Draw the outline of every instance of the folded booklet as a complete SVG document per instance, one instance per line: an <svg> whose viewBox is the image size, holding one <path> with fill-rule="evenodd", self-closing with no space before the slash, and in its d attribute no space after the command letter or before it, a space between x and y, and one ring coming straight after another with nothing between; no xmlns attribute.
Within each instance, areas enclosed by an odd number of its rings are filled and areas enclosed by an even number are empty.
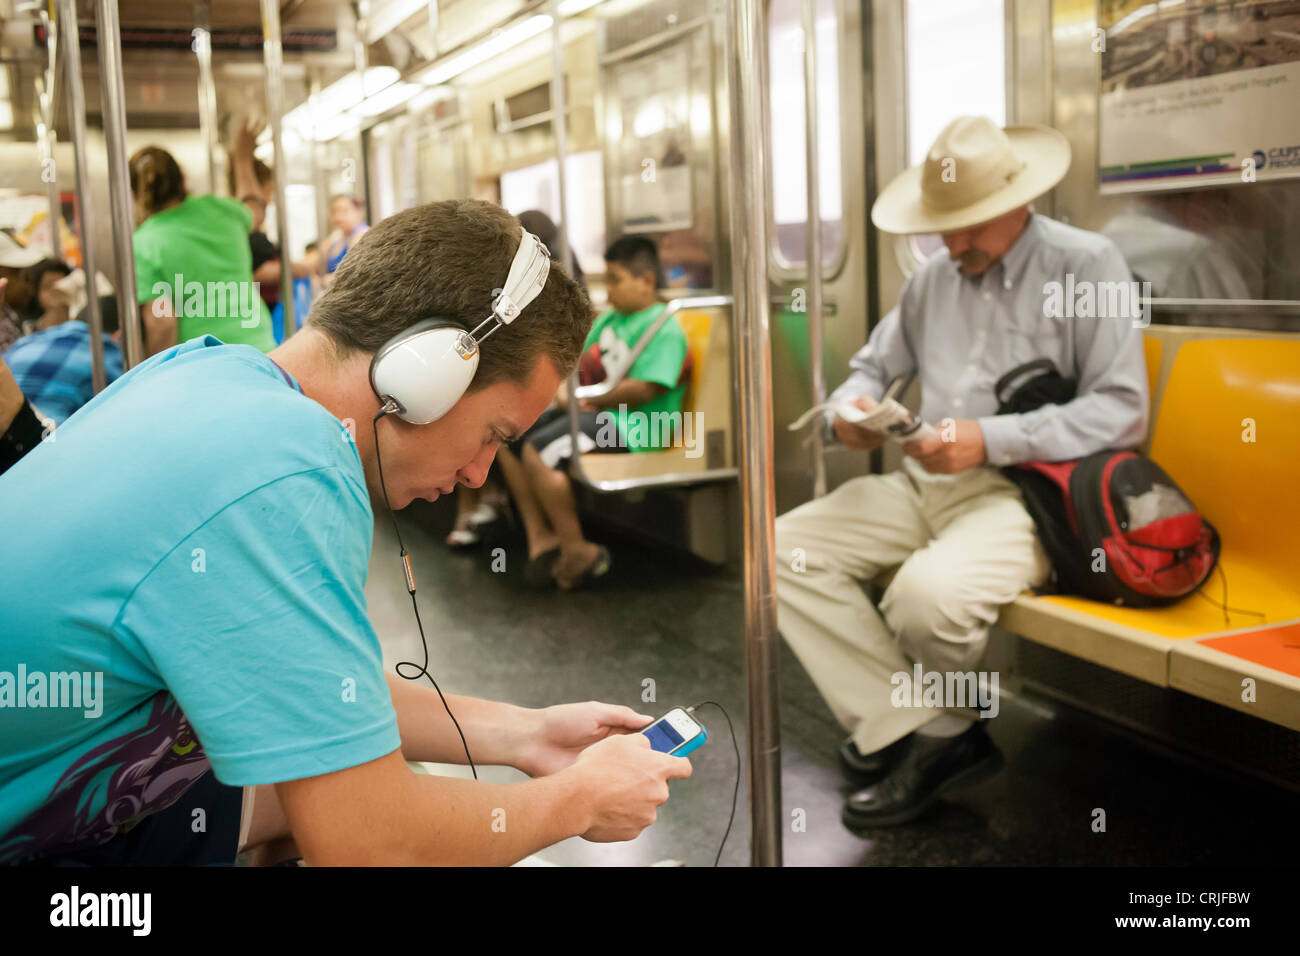
<svg viewBox="0 0 1300 956"><path fill-rule="evenodd" d="M926 437L936 437L937 433L933 427L923 421L914 418L908 409L892 398L885 398L870 413L847 401L835 401L819 404L808 410L788 427L793 431L800 429L821 412L832 409L837 416L857 426L883 434L895 441L902 443Z"/></svg>

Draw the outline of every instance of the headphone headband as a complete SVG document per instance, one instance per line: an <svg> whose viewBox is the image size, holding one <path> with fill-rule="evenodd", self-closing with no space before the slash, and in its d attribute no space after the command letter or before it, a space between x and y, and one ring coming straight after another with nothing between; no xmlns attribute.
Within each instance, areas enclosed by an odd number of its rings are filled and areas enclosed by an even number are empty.
<svg viewBox="0 0 1300 956"><path fill-rule="evenodd" d="M424 320L396 335L377 351L370 365L370 382L385 412L394 413L410 423L425 424L440 418L465 394L478 367L480 344L497 329L512 323L543 289L552 263L546 245L521 226L521 236L504 285L493 300L490 315L469 332L444 319Z"/></svg>

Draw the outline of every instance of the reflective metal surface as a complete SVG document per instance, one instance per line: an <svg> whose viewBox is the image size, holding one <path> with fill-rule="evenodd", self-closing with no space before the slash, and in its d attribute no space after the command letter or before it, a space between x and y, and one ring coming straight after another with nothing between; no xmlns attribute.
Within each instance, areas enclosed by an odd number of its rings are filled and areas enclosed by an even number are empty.
<svg viewBox="0 0 1300 956"><path fill-rule="evenodd" d="M727 36L727 82L731 111L731 162L730 223L740 411L738 441L742 455L741 480L749 720L752 863L761 866L779 866L782 860L782 830L780 738L777 668L780 650L775 583L774 522L770 339L765 198L766 88L764 15L761 0L730 0Z"/></svg>
<svg viewBox="0 0 1300 956"><path fill-rule="evenodd" d="M113 0L96 0L98 45L109 178L108 187L117 270L116 292L123 345L123 369L129 369L144 359L144 347L137 296L133 242L135 216L129 178L129 159L126 143L126 114L117 5ZM87 270L87 291L95 289L94 280Z"/></svg>
<svg viewBox="0 0 1300 956"><path fill-rule="evenodd" d="M823 355L823 327L822 230L820 176L820 148L818 114L816 8L818 0L802 0L804 78L806 183L806 235L808 346L811 406L823 404L826 394ZM811 430L809 446L810 466L813 478L813 497L826 495L827 483L822 429L815 427Z"/></svg>
<svg viewBox="0 0 1300 956"><path fill-rule="evenodd" d="M89 337L91 353L93 390L97 395L106 385L102 318L95 283L95 213L91 190L86 142L85 105L75 0L59 0L56 27L61 31L70 121L75 161L76 189L82 264L87 283L86 321L90 331ZM127 317L119 317L121 324Z"/></svg>
<svg viewBox="0 0 1300 956"><path fill-rule="evenodd" d="M263 52L266 69L266 93L274 154L275 188L277 215L277 227L282 266L280 270L281 300L283 311L283 335L286 342L296 331L296 305L294 300L288 222L288 211L285 196L284 180L288 174L288 165L282 139L282 119L284 112L281 35L277 0L261 0L263 35Z"/></svg>

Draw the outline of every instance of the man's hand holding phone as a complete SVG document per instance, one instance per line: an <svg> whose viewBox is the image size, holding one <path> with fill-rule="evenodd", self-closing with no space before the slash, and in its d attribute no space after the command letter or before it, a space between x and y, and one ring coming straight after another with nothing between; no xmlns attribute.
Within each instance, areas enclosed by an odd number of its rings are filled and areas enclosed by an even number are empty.
<svg viewBox="0 0 1300 956"><path fill-rule="evenodd" d="M837 416L833 420L833 429L839 441L847 447L860 450L875 450L882 446L886 438L884 433L861 427ZM871 412L878 404L875 400L867 396L861 396L849 402L865 412Z"/></svg>
<svg viewBox="0 0 1300 956"><path fill-rule="evenodd" d="M587 804L589 827L581 835L591 842L614 842L632 840L657 819L657 807L668 800L668 779L685 779L692 774L690 760L655 751L645 734L633 732L613 735L586 748L567 772L580 776L579 792Z"/></svg>

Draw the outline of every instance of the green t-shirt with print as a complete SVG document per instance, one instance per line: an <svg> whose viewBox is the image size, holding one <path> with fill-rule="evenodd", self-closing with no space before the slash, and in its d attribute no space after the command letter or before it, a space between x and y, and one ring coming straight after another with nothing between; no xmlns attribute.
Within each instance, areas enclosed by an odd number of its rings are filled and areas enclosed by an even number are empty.
<svg viewBox="0 0 1300 956"><path fill-rule="evenodd" d="M624 377L664 385L667 391L632 409L624 405L614 409L616 426L627 450L634 452L659 450L670 446L674 438L681 434L681 415L685 384L678 385L688 350L686 335L675 317L671 317L650 342ZM594 345L598 346L606 375L612 375L625 366L632 349L667 306L660 302L646 309L629 315L609 310L595 320L584 344L584 353Z"/></svg>
<svg viewBox="0 0 1300 956"><path fill-rule="evenodd" d="M228 197L205 195L190 197L149 217L133 233L138 303L144 304L166 296L177 318L179 343L209 333L227 344L247 344L267 353L276 346L268 310L253 282L249 234L253 215L243 203Z"/></svg>

